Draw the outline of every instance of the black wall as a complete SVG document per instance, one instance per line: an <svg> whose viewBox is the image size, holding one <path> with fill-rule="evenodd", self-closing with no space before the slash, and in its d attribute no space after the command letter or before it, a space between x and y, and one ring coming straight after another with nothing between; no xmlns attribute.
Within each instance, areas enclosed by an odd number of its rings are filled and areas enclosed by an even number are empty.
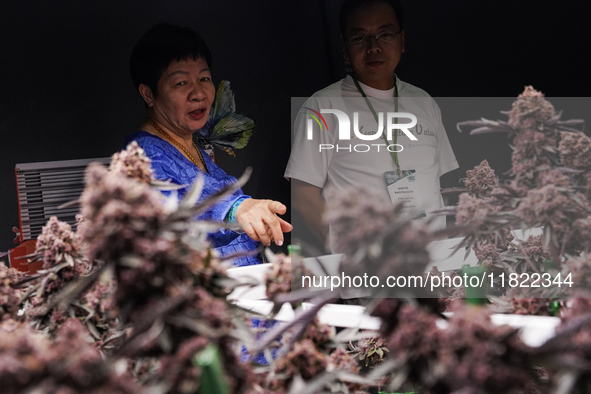
<svg viewBox="0 0 591 394"><path fill-rule="evenodd" d="M2 148L0 158L0 252L13 247L11 227L18 224L17 202L14 169L16 163L73 159L109 156L122 147L125 135L135 130L143 121L145 114L143 105L128 76L128 58L134 43L150 27L161 20L191 27L203 35L213 54L214 81L229 80L235 93L238 111L254 115L258 127L249 145L233 159L218 153L218 162L229 174L240 175L247 164L256 170L244 191L254 196L289 201L289 183L282 178L289 153L291 119L289 98L308 95L342 77L343 73L336 21L340 0L266 1L260 0L124 1L104 0L93 2L70 1L8 0L0 3L0 128ZM581 1L556 1L406 0L406 52L396 73L403 79L439 97L480 96L516 96L528 83L550 96L587 96L591 85L587 72L589 65L583 58L589 50L589 32L590 6ZM477 142L472 137L457 134L452 123L446 125L463 172L488 155L496 157L501 166L509 156L506 136L496 136ZM460 170L444 179L445 186L455 186L462 175Z"/></svg>

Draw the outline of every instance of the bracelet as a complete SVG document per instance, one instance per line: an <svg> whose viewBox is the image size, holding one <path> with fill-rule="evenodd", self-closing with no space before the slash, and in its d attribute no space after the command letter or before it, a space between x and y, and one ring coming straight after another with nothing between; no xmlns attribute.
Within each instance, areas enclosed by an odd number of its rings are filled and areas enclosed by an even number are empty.
<svg viewBox="0 0 591 394"><path fill-rule="evenodd" d="M234 223L236 223L236 212L239 206L244 200L248 198L249 197L242 197L237 200L234 203L230 209L226 217L227 222Z"/></svg>

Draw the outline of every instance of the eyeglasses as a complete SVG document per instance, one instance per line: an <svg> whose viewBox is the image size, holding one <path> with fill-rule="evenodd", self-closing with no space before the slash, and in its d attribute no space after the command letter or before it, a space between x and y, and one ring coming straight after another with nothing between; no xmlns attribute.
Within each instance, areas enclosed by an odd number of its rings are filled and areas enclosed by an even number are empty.
<svg viewBox="0 0 591 394"><path fill-rule="evenodd" d="M373 37L379 43L391 43L395 41L397 35L403 31L401 30L395 33L389 32L382 32L376 35L357 35L350 38L345 41L352 45L352 46L365 47L369 46Z"/></svg>

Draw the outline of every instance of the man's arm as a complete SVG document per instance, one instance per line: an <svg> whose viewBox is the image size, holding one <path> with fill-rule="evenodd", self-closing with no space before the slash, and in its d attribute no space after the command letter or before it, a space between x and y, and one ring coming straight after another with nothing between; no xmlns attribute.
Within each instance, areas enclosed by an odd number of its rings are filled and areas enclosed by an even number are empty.
<svg viewBox="0 0 591 394"><path fill-rule="evenodd" d="M323 219L326 208L326 204L321 194L321 189L308 183L291 178L292 190L292 206L302 217L305 224L315 237L321 240L324 245L326 243L328 228Z"/></svg>

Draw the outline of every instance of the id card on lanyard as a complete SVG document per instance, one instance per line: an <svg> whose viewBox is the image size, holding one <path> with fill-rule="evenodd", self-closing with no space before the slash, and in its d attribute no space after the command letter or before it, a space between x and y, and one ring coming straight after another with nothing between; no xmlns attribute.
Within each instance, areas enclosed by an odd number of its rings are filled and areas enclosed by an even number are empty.
<svg viewBox="0 0 591 394"><path fill-rule="evenodd" d="M415 170L401 170L399 171L388 171L384 173L384 177L386 184L392 203L395 205L401 202L404 202L404 207L400 214L412 218L426 217L425 211L422 207L422 201L417 182Z"/></svg>
<svg viewBox="0 0 591 394"><path fill-rule="evenodd" d="M426 217L425 211L422 207L421 197L419 191L416 177L417 177L416 171L412 169L406 170L401 169L398 158L398 152L390 152L396 167L396 171L385 171L384 178L391 201L395 205L401 202L405 203L402 213L413 218ZM354 82L358 90L364 98L376 121L378 123L378 117L371 103L355 77L353 77ZM398 92L397 83L395 83L394 96L394 100L395 112L398 112ZM394 132L393 143L396 144L398 133ZM388 146L389 143L384 132L382 136ZM399 119L395 118L395 124Z"/></svg>

